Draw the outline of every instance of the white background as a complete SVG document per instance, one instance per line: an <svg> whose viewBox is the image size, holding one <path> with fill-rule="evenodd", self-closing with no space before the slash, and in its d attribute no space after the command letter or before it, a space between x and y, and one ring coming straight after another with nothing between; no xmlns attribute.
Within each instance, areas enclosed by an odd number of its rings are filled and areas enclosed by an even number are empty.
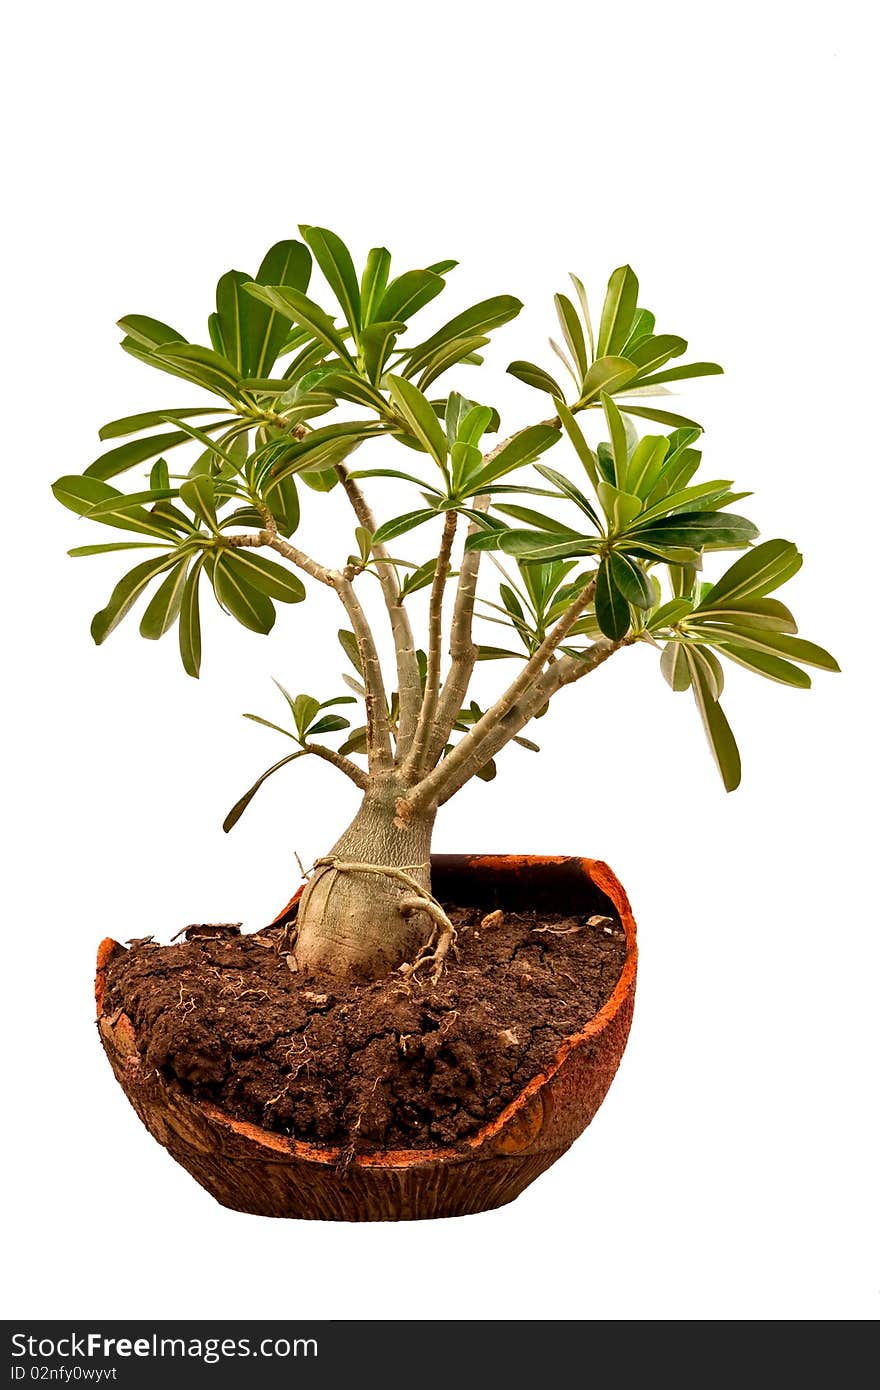
<svg viewBox="0 0 880 1390"><path fill-rule="evenodd" d="M155 3L138 7L85 2L21 7L7 20L6 131L3 626L5 924L6 1316L645 1319L873 1319L877 1313L876 581L876 89L868 3L590 6L563 4L332 5ZM567 1156L509 1207L477 1218L394 1226L270 1222L221 1209L143 1131L106 1066L90 1012L94 951L103 935L168 937L190 920L267 921L298 885L293 850L307 863L331 844L357 797L328 767L299 765L270 784L231 837L219 828L228 805L278 753L273 735L240 719L242 710L282 713L269 677L328 694L341 668L331 596L282 612L269 641L211 618L201 682L182 674L173 639L148 645L131 622L97 650L87 625L122 570L117 558L67 559L86 527L52 500L49 483L95 458L99 424L133 410L187 404L195 393L122 354L115 319L142 311L200 337L218 275L231 266L253 271L270 243L295 234L299 221L336 228L359 255L385 241L402 267L459 257L442 305L450 314L491 293L517 293L527 308L495 338L481 384L514 428L532 419L538 397L503 374L507 361L525 355L551 367L552 296L576 270L599 302L610 269L629 260L662 329L689 337L692 357L720 359L727 375L683 386L679 407L704 421L710 472L756 492L745 506L766 535L796 539L806 562L785 592L807 636L833 649L843 669L804 694L732 670L725 704L743 750L743 788L724 795L689 697L670 694L648 649L628 652L563 697L541 729L541 758L513 749L494 786L471 784L438 823L436 849L582 853L607 860L629 889L642 950L635 1022L621 1069L597 1118ZM310 495L302 533L329 560L338 502Z"/></svg>

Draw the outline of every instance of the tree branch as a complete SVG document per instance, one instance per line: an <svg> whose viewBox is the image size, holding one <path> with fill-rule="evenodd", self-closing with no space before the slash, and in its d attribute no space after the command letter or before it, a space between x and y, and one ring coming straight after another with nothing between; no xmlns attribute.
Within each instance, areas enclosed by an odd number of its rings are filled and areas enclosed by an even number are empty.
<svg viewBox="0 0 880 1390"><path fill-rule="evenodd" d="M391 742L388 703L380 661L371 629L351 583L336 570L332 575L332 583L345 607L356 639L364 678L369 769L371 773L390 769L393 765L393 752Z"/></svg>
<svg viewBox="0 0 880 1390"><path fill-rule="evenodd" d="M399 711L397 741L397 760L409 750L416 727L421 699L421 686L414 640L408 614L400 597L400 591L395 568L389 561L387 547L374 543L371 550L376 560L376 572L379 579L389 616L395 648L398 681ZM340 463L333 467L347 495L360 524L373 535L377 528L376 519L358 483L351 475L345 465Z"/></svg>
<svg viewBox="0 0 880 1390"><path fill-rule="evenodd" d="M446 584L450 569L451 554L457 526L457 512L451 510L446 513L431 590L429 609L429 638L425 690L411 747L402 768L402 776L405 784L415 779L421 769L431 731L440 688L440 669L442 642L442 610Z"/></svg>
<svg viewBox="0 0 880 1390"><path fill-rule="evenodd" d="M352 761L341 753L319 744L306 743L302 751L318 756L339 769L362 790L368 789L370 779L367 773Z"/></svg>
<svg viewBox="0 0 880 1390"><path fill-rule="evenodd" d="M478 648L472 637L474 607L482 551L465 549L460 569L450 636L451 665L437 704L426 757L422 760L427 768L433 767L441 756L465 699L477 660ZM484 465L491 463L521 430L499 442L484 458ZM491 500L490 494L474 498L473 510L487 512ZM538 423L557 429L561 428L561 420L556 415ZM474 520L467 531L468 538L483 530Z"/></svg>
<svg viewBox="0 0 880 1390"><path fill-rule="evenodd" d="M370 771L387 770L393 762L388 714L388 703L376 645L371 629L351 583L341 572L322 565L278 535L274 522L266 508L260 505L259 509L266 524L261 531L253 534L226 537L226 543L233 546L268 546L315 579L336 591L345 608L354 631L364 676L368 752Z"/></svg>
<svg viewBox="0 0 880 1390"><path fill-rule="evenodd" d="M468 755L440 795L440 804L445 803L492 758L507 745L560 689L590 673L623 646L631 644L635 640L631 635L616 642L604 637L592 644L583 657L578 658L566 656L553 663L544 674L508 712Z"/></svg>
<svg viewBox="0 0 880 1390"><path fill-rule="evenodd" d="M466 695L477 660L478 648L471 637L478 576L482 555L482 551L465 549L460 568L452 619L449 650L451 664L435 709L425 763L430 768L435 764L447 742ZM475 498L474 509L481 512L489 510L490 498L488 494ZM467 532L467 538L475 535L482 529L476 521L472 521Z"/></svg>
<svg viewBox="0 0 880 1390"><path fill-rule="evenodd" d="M469 762L470 756L486 735L494 731L504 717L520 698L541 676L545 666L594 597L596 581L592 579L573 601L506 691L457 744L444 760L429 773L405 798L407 805L413 810L432 803L441 803L448 785L455 781L459 769Z"/></svg>

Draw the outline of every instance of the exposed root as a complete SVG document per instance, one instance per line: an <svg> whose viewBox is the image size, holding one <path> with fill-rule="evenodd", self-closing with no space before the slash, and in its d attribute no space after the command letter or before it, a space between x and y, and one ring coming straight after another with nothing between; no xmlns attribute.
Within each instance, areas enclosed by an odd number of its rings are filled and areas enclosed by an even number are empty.
<svg viewBox="0 0 880 1390"><path fill-rule="evenodd" d="M613 919L602 915L594 915L582 922L576 922L564 927L551 926L535 927L531 930L537 934L544 933L560 936L571 935L584 930L589 927L595 927L602 926L607 934L614 926Z"/></svg>
<svg viewBox="0 0 880 1390"><path fill-rule="evenodd" d="M431 939L412 963L405 963L399 967L399 973L406 979L411 979L418 971L431 966L430 976L432 983L436 984L443 973L446 957L455 946L456 932L451 921L436 901L422 893L419 897L403 898L400 903L400 912L426 911L435 923Z"/></svg>
<svg viewBox="0 0 880 1390"><path fill-rule="evenodd" d="M406 981L426 967L431 966L431 981L436 984L442 974L446 957L455 944L456 936L454 927L437 899L403 868L362 862L344 862L332 855L315 861L314 868L331 867L341 873L371 873L397 880L410 889L410 895L401 897L397 907L403 916L416 912L424 912L432 919L434 926L431 938L412 963L405 963L399 967L399 972ZM428 865L411 864L406 869L423 869Z"/></svg>

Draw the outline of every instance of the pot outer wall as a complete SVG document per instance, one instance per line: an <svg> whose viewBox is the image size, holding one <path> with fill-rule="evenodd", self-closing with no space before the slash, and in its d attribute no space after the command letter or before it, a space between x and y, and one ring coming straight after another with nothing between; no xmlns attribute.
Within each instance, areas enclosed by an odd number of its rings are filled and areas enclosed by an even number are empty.
<svg viewBox="0 0 880 1390"><path fill-rule="evenodd" d="M441 901L461 901L490 910L529 907L575 914L617 912L627 935L627 956L612 997L582 1031L565 1039L552 1065L533 1079L494 1121L470 1138L466 1149L395 1150L358 1155L343 1164L343 1150L294 1140L230 1117L211 1103L190 1098L141 1063L134 1028L126 1014L103 1012L104 975L108 962L125 947L107 937L99 948L95 990L100 1038L117 1080L148 1131L219 1203L231 1209L260 1216L345 1221L419 1219L466 1215L493 1209L512 1201L568 1149L595 1116L617 1071L628 1037L633 1011L637 961L636 926L625 890L608 866L600 861L570 857L433 855L432 889ZM297 897L275 919L283 922Z"/></svg>

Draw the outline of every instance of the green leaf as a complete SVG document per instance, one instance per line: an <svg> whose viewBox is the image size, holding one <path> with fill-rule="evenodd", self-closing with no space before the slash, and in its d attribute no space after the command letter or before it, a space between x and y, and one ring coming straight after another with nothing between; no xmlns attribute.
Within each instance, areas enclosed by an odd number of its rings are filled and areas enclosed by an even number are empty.
<svg viewBox="0 0 880 1390"><path fill-rule="evenodd" d="M304 470L299 474L303 482L314 491L321 493L331 492L337 484L338 478L333 468L328 468L317 470Z"/></svg>
<svg viewBox="0 0 880 1390"><path fill-rule="evenodd" d="M221 276L216 288L216 322L222 355L243 375L250 374L253 351L251 341L251 306L258 307L252 298L244 292L242 286L251 278L243 272L232 270Z"/></svg>
<svg viewBox="0 0 880 1390"><path fill-rule="evenodd" d="M399 591L402 599L432 584L437 562L435 557L419 566L406 576Z"/></svg>
<svg viewBox="0 0 880 1390"><path fill-rule="evenodd" d="M100 519L104 524L142 534L155 535L166 541L179 539L176 532L170 524L135 504L129 504L126 495L99 479L86 475L68 475L57 480L52 486L53 495L65 507L81 516L86 516L96 505L117 506L118 510L107 511Z"/></svg>
<svg viewBox="0 0 880 1390"><path fill-rule="evenodd" d="M172 328L158 320L142 315L128 315L117 321L117 325L138 344L149 350L174 342L186 342L182 335Z"/></svg>
<svg viewBox="0 0 880 1390"><path fill-rule="evenodd" d="M774 655L779 654L799 663L838 673L840 669L834 657L824 649L799 637L738 623L735 628L729 625L716 625L690 620L687 629L714 643L718 641L731 642L741 647Z"/></svg>
<svg viewBox="0 0 880 1390"><path fill-rule="evenodd" d="M322 717L307 730L307 737L314 737L324 733L340 731L350 727L350 721L341 716L333 715L327 715Z"/></svg>
<svg viewBox="0 0 880 1390"><path fill-rule="evenodd" d="M536 531L506 529L497 535L497 539L493 545L482 546L471 544L480 537L469 538L467 548L499 548L505 553L520 557L527 563L531 561L542 562L555 559L563 559L596 554L600 540L584 536L560 539L559 533L543 533Z"/></svg>
<svg viewBox="0 0 880 1390"><path fill-rule="evenodd" d="M685 650L684 644L677 641L669 641L663 649L660 661L661 671L666 681L675 692L681 692L688 689L691 683L691 673Z"/></svg>
<svg viewBox="0 0 880 1390"><path fill-rule="evenodd" d="M180 499L194 514L198 520L204 524L216 535L219 529L216 508L216 497L214 484L209 476L203 474L182 483L180 489Z"/></svg>
<svg viewBox="0 0 880 1390"><path fill-rule="evenodd" d="M475 445L458 440L451 447L451 474L452 490L455 495L463 495L468 491L470 482L479 473L482 462L482 455L480 449Z"/></svg>
<svg viewBox="0 0 880 1390"><path fill-rule="evenodd" d="M625 491L647 500L659 477L668 451L668 442L665 437L645 436L638 443L629 458L626 470Z"/></svg>
<svg viewBox="0 0 880 1390"><path fill-rule="evenodd" d="M478 350L489 342L489 337L479 335L454 340L441 345L425 358L420 359L420 373L418 377L419 390L425 391L437 378L454 365L466 361L482 361L477 355ZM414 372L408 370L408 375L413 376Z"/></svg>
<svg viewBox="0 0 880 1390"><path fill-rule="evenodd" d="M640 376L638 382L639 387L657 385L666 382L712 375L723 374L723 369L719 364L708 362L696 362L669 369L649 376Z"/></svg>
<svg viewBox="0 0 880 1390"><path fill-rule="evenodd" d="M473 403L455 392L451 392L447 400L445 418L447 437L450 441L454 440L473 445L477 445L486 431L491 428L494 412L492 408Z"/></svg>
<svg viewBox="0 0 880 1390"><path fill-rule="evenodd" d="M759 598L782 585L801 568L802 557L793 543L780 539L773 539L754 547L734 562L706 595L701 607L715 607L721 602L728 604L743 598Z"/></svg>
<svg viewBox="0 0 880 1390"><path fill-rule="evenodd" d="M306 598L306 589L299 577L284 566L246 549L242 548L235 551L235 558L238 571L255 588L270 598L282 603L298 603Z"/></svg>
<svg viewBox="0 0 880 1390"><path fill-rule="evenodd" d="M599 476L596 455L590 447L573 414L561 398L556 403L559 416L563 427L594 487L598 486Z"/></svg>
<svg viewBox="0 0 880 1390"><path fill-rule="evenodd" d="M173 625L179 613L189 565L189 555L178 563L167 575L151 599L143 615L139 630L142 637L152 640L157 640Z"/></svg>
<svg viewBox="0 0 880 1390"><path fill-rule="evenodd" d="M387 248L380 247L369 250L360 284L361 314L361 322L364 327L368 326L378 318L376 311L386 290L391 263L391 255Z"/></svg>
<svg viewBox="0 0 880 1390"><path fill-rule="evenodd" d="M701 669L706 679L706 686L713 699L717 701L723 691L724 683L723 668L714 653L704 644L697 645L691 642L688 650L691 657Z"/></svg>
<svg viewBox="0 0 880 1390"><path fill-rule="evenodd" d="M732 642L717 642L712 645L724 655L743 667L779 683L803 689L810 688L812 683L809 675L798 667L777 656L740 646Z"/></svg>
<svg viewBox="0 0 880 1390"><path fill-rule="evenodd" d="M695 512L679 514L667 520L654 521L642 526L630 526L629 534L638 541L661 546L688 546L697 549L743 545L758 534L757 528L747 519L731 513L708 513Z"/></svg>
<svg viewBox="0 0 880 1390"><path fill-rule="evenodd" d="M337 632L338 639L349 660L355 669L363 678L364 672L357 640L353 632L344 629Z"/></svg>
<svg viewBox="0 0 880 1390"><path fill-rule="evenodd" d="M254 456L261 485L265 487L267 500L282 479L307 469L314 470L328 468L348 455L358 442L384 432L381 422L367 421L344 421L313 430L301 441L291 437L274 440L260 448Z"/></svg>
<svg viewBox="0 0 880 1390"><path fill-rule="evenodd" d="M541 424L525 428L514 435L476 475L469 480L468 489L471 494L477 493L499 478L534 460L560 439L560 431L548 425Z"/></svg>
<svg viewBox="0 0 880 1390"><path fill-rule="evenodd" d="M95 644L100 645L125 616L153 579L177 563L178 556L174 553L147 560L130 571L117 583L105 608L96 613L92 621L90 630Z"/></svg>
<svg viewBox="0 0 880 1390"><path fill-rule="evenodd" d="M791 611L779 601L766 598L754 599L736 599L720 602L708 608L704 601L694 612L699 621L714 624L726 623L734 627L741 624L792 634L797 633L797 625Z"/></svg>
<svg viewBox="0 0 880 1390"><path fill-rule="evenodd" d="M154 541L152 542L124 542L88 545L71 549L67 551L68 556L75 557L82 557L122 550L145 548L155 549L168 543L164 541Z"/></svg>
<svg viewBox="0 0 880 1390"><path fill-rule="evenodd" d="M225 356L203 346L181 342L171 342L155 350L149 358L152 364L196 383L237 405L241 403L240 376L235 367Z"/></svg>
<svg viewBox="0 0 880 1390"><path fill-rule="evenodd" d="M528 385L548 393L556 400L564 401L565 393L556 380L548 373L541 368L527 361L518 360L508 364L507 372Z"/></svg>
<svg viewBox="0 0 880 1390"><path fill-rule="evenodd" d="M636 340L630 340L622 351L627 358L640 368L640 384L643 375L655 369L670 359L681 355L687 348L687 341L675 335L654 335L650 333Z"/></svg>
<svg viewBox="0 0 880 1390"><path fill-rule="evenodd" d="M317 339L351 366L356 365L346 346L344 338L331 317L309 298L291 286L263 286L253 282L247 282L244 287L249 294L273 308L276 312L308 329Z"/></svg>
<svg viewBox="0 0 880 1390"><path fill-rule="evenodd" d="M151 411L120 418L104 425L98 433L101 441L126 436L165 423L167 415L173 415L180 419L208 415L215 415L223 410L219 405L199 408L181 409L162 411Z"/></svg>
<svg viewBox="0 0 880 1390"><path fill-rule="evenodd" d="M675 598L663 604L651 614L648 626L651 631L657 631L664 627L673 626L682 618L690 614L692 610L692 604L689 599Z"/></svg>
<svg viewBox="0 0 880 1390"><path fill-rule="evenodd" d="M162 501L178 495L177 488L151 489L140 492L106 497L92 505L84 514L86 519L103 520L106 516L123 515L127 512L139 512L143 510L143 504Z"/></svg>
<svg viewBox="0 0 880 1390"><path fill-rule="evenodd" d="M522 651L517 652L483 644L479 644L477 650L477 661L496 660L511 658L523 659L523 655Z"/></svg>
<svg viewBox="0 0 880 1390"><path fill-rule="evenodd" d="M289 328L287 317L279 314L267 304L256 301L252 296L250 337L252 348L246 374L261 377L270 372L288 338ZM298 240L286 240L275 244L266 254L255 278L256 283L266 286L290 287L302 293L308 288L311 270L311 257L307 248Z"/></svg>
<svg viewBox="0 0 880 1390"><path fill-rule="evenodd" d="M182 593L179 617L179 647L182 663L187 674L198 679L201 660L201 630L199 608L199 583L205 559L203 555L197 559L190 572Z"/></svg>
<svg viewBox="0 0 880 1390"><path fill-rule="evenodd" d="M380 526L374 536L374 543L382 544L434 518L438 513L432 509L420 509L402 515Z"/></svg>
<svg viewBox="0 0 880 1390"><path fill-rule="evenodd" d="M300 517L299 497L293 475L282 479L274 485L266 501L282 536L289 538L298 528ZM259 515L255 525L262 526L262 520Z"/></svg>
<svg viewBox="0 0 880 1390"><path fill-rule="evenodd" d="M383 416L387 410L387 403L376 386L349 372L335 371L323 377L320 384L323 392L329 392L331 396L365 406L376 411Z"/></svg>
<svg viewBox="0 0 880 1390"><path fill-rule="evenodd" d="M629 604L616 585L613 572L607 558L602 561L597 575L595 599L595 611L600 628L606 636L615 641L621 640L629 630L631 622Z"/></svg>
<svg viewBox="0 0 880 1390"><path fill-rule="evenodd" d="M535 510L512 504L500 504L495 504L497 510L541 531L574 538L579 538L579 533L555 519Z"/></svg>
<svg viewBox="0 0 880 1390"><path fill-rule="evenodd" d="M641 418L645 418L671 428L695 429L702 433L702 427L690 418L654 407L633 405L628 402L621 401L620 407L624 414Z"/></svg>
<svg viewBox="0 0 880 1390"><path fill-rule="evenodd" d="M420 369L426 359L439 347L456 339L483 335L513 319L521 310L522 302L511 296L496 296L481 302L464 311L444 325L422 344L408 352L409 363L408 370L411 375Z"/></svg>
<svg viewBox="0 0 880 1390"><path fill-rule="evenodd" d="M318 714L320 709L320 704L318 700L308 694L298 694L291 703L288 695L287 697L292 709L297 730L301 738L305 737L306 731Z"/></svg>
<svg viewBox="0 0 880 1390"><path fill-rule="evenodd" d="M340 754L347 755L351 753L367 753L367 733L366 726L362 726L352 730L348 738L340 745L339 750Z"/></svg>
<svg viewBox="0 0 880 1390"><path fill-rule="evenodd" d="M478 779L484 781L493 781L497 774L497 768L494 759L490 759L487 763L482 766L475 774Z"/></svg>
<svg viewBox="0 0 880 1390"><path fill-rule="evenodd" d="M665 517L674 518L684 512L698 513L706 509L715 510L714 504L734 497L728 491L729 483L725 481L715 480L670 494L643 511L640 518L640 525Z"/></svg>
<svg viewBox="0 0 880 1390"><path fill-rule="evenodd" d="M267 596L255 588L250 581L250 571L239 563L240 557L226 552L217 556L212 571L212 580L215 593L220 603L237 621L250 630L266 635L274 625L276 613L273 603Z"/></svg>
<svg viewBox="0 0 880 1390"><path fill-rule="evenodd" d="M259 724L285 736L296 742L300 742L295 734L275 723L253 713L246 712L241 716Z"/></svg>
<svg viewBox="0 0 880 1390"><path fill-rule="evenodd" d="M355 335L359 332L361 318L360 288L350 252L338 235L328 229L301 224L299 230L304 240L310 248L330 287L339 302L346 320Z"/></svg>
<svg viewBox="0 0 880 1390"><path fill-rule="evenodd" d="M239 799L228 813L223 822L223 830L228 833L235 825L267 778L284 766L298 758L306 755L306 750L300 749L286 756L267 770L243 796Z"/></svg>
<svg viewBox="0 0 880 1390"><path fill-rule="evenodd" d="M589 359L583 329L574 306L569 298L563 294L556 294L554 300L561 329L567 345L577 368L580 382L584 382L589 366Z"/></svg>
<svg viewBox="0 0 880 1390"><path fill-rule="evenodd" d="M435 460L441 468L445 469L447 450L447 440L442 427L432 407L420 390L404 378L389 374L388 381L392 401L406 424L409 431Z"/></svg>
<svg viewBox="0 0 880 1390"><path fill-rule="evenodd" d="M641 500L604 481L600 481L597 488L597 495L605 513L612 531L617 534L627 532L641 511Z"/></svg>
<svg viewBox="0 0 880 1390"><path fill-rule="evenodd" d="M652 586L640 565L621 553L611 553L607 558L609 576L616 588L627 601L643 609L651 609L655 602L655 594Z"/></svg>
<svg viewBox="0 0 880 1390"><path fill-rule="evenodd" d="M627 490L626 483L628 468L628 443L625 423L616 405L609 395L603 392L600 397L609 430L612 456L614 463L615 475L614 482L622 490Z"/></svg>
<svg viewBox="0 0 880 1390"><path fill-rule="evenodd" d="M388 358L394 348L396 337L407 328L403 321L381 321L373 324L363 330L360 336L360 342L365 369L372 383L378 383L381 377Z"/></svg>
<svg viewBox="0 0 880 1390"><path fill-rule="evenodd" d="M634 316L636 312L639 286L637 277L629 266L625 265L616 269L610 277L601 315L596 351L598 359L617 353L627 341Z"/></svg>
<svg viewBox="0 0 880 1390"><path fill-rule="evenodd" d="M375 317L385 320L406 320L431 301L443 290L445 283L440 274L428 269L416 269L404 273L389 284L378 305Z"/></svg>
<svg viewBox="0 0 880 1390"><path fill-rule="evenodd" d="M150 474L150 489L155 492L158 491L170 491L170 477L167 463L162 457L153 464Z"/></svg>
<svg viewBox="0 0 880 1390"><path fill-rule="evenodd" d="M689 662L694 696L712 752L727 791L733 791L739 786L741 778L741 765L739 753L733 734L720 705L712 696L705 671L694 658L694 653L685 646L686 658Z"/></svg>
<svg viewBox="0 0 880 1390"><path fill-rule="evenodd" d="M153 435L117 446L101 455L85 469L85 476L106 480L119 474L140 463L165 453L169 450L189 441L191 436L182 430ZM218 426L226 422L217 422Z"/></svg>
<svg viewBox="0 0 880 1390"><path fill-rule="evenodd" d="M545 465L538 465L537 470L544 478L555 484L566 497L573 502L588 517L598 530L602 530L599 518L594 508L586 496L562 473Z"/></svg>
<svg viewBox="0 0 880 1390"><path fill-rule="evenodd" d="M579 405L583 406L593 402L603 392L610 394L618 391L636 375L638 369L625 359L614 356L604 356L596 359L589 369L582 385Z"/></svg>
<svg viewBox="0 0 880 1390"><path fill-rule="evenodd" d="M595 344L591 317L587 295L582 281L574 273L569 272L569 277L574 285L579 302L586 332L590 356L595 357Z"/></svg>

